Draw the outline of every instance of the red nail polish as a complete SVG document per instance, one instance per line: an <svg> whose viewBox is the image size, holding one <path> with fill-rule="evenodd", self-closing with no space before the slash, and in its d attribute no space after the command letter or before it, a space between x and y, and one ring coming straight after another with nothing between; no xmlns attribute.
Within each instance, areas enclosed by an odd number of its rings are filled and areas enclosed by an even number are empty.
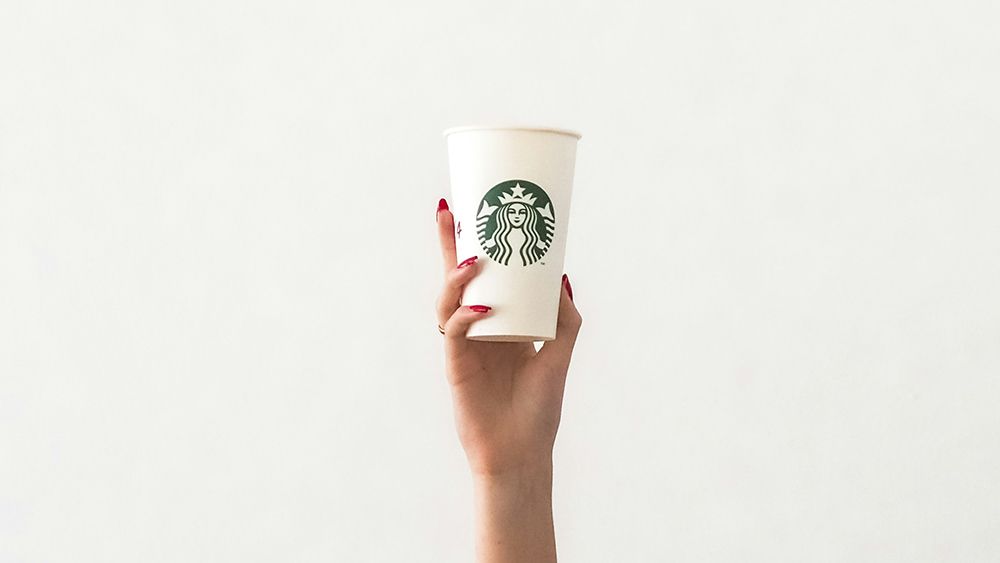
<svg viewBox="0 0 1000 563"><path fill-rule="evenodd" d="M469 306L469 308L474 311L479 313L483 313L487 312L491 310L491 307L483 305L473 305Z"/></svg>
<svg viewBox="0 0 1000 563"><path fill-rule="evenodd" d="M568 276L565 274L562 275L563 282L566 287L568 295L572 301L574 300L573 295L573 291Z"/></svg>
<svg viewBox="0 0 1000 563"><path fill-rule="evenodd" d="M459 264L458 263L457 269L460 269L470 265L474 263L478 258L478 256L475 256L468 258Z"/></svg>
<svg viewBox="0 0 1000 563"><path fill-rule="evenodd" d="M437 208L436 215L436 221L437 219L437 215L438 215L440 211L449 209L448 205L445 199L441 198L439 201Z"/></svg>

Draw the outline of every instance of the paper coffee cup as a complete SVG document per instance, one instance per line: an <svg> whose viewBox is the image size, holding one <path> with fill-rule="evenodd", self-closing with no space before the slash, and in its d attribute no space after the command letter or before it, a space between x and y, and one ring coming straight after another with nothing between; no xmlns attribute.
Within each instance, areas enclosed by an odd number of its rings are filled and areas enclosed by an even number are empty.
<svg viewBox="0 0 1000 563"><path fill-rule="evenodd" d="M462 305L483 304L494 308L489 315L472 323L467 334L468 339L483 341L547 341L555 339L567 236L578 133L560 129L536 127L456 127L443 132L447 141L452 195L451 208L455 218L457 261L479 255L480 272L463 290Z"/></svg>

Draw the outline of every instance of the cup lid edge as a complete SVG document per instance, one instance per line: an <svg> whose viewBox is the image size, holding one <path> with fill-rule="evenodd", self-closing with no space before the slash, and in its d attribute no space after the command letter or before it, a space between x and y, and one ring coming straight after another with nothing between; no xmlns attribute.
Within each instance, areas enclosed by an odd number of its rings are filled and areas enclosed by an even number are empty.
<svg viewBox="0 0 1000 563"><path fill-rule="evenodd" d="M573 130L562 128L546 126L526 125L471 125L467 126L458 126L449 128L443 131L443 136L447 137L452 134L463 132L481 130L514 130L533 131L548 132L570 136L580 139L583 136L578 132Z"/></svg>

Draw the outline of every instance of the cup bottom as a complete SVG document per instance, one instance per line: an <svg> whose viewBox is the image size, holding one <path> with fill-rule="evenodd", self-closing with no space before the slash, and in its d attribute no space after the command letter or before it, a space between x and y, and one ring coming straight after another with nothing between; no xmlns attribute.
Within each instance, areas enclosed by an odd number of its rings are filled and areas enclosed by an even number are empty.
<svg viewBox="0 0 1000 563"><path fill-rule="evenodd" d="M555 339L550 337L526 335L479 335L475 336L467 336L467 340L490 342L529 342L550 341Z"/></svg>

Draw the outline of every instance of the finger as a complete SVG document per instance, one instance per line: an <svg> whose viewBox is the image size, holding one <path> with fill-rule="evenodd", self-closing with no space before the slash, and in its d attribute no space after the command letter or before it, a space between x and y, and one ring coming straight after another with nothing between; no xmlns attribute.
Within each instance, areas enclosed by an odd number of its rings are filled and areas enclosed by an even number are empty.
<svg viewBox="0 0 1000 563"><path fill-rule="evenodd" d="M556 338L543 344L536 356L536 360L546 365L559 373L565 373L568 369L571 357L582 323L582 318L574 303L572 289L568 277L564 275L562 284L557 326Z"/></svg>
<svg viewBox="0 0 1000 563"><path fill-rule="evenodd" d="M456 267L454 267L446 274L443 288L436 305L438 322L442 327L460 305L462 293L465 286L479 271L478 255L466 259Z"/></svg>
<svg viewBox="0 0 1000 563"><path fill-rule="evenodd" d="M444 335L447 346L453 351L461 351L467 342L466 336L470 325L475 321L491 314L492 308L485 305L474 304L460 307L455 311L444 325Z"/></svg>
<svg viewBox="0 0 1000 563"><path fill-rule="evenodd" d="M445 274L456 267L456 249L454 223L454 217L448 206L447 202L444 198L440 198L438 206L438 210L436 213L437 226Z"/></svg>

